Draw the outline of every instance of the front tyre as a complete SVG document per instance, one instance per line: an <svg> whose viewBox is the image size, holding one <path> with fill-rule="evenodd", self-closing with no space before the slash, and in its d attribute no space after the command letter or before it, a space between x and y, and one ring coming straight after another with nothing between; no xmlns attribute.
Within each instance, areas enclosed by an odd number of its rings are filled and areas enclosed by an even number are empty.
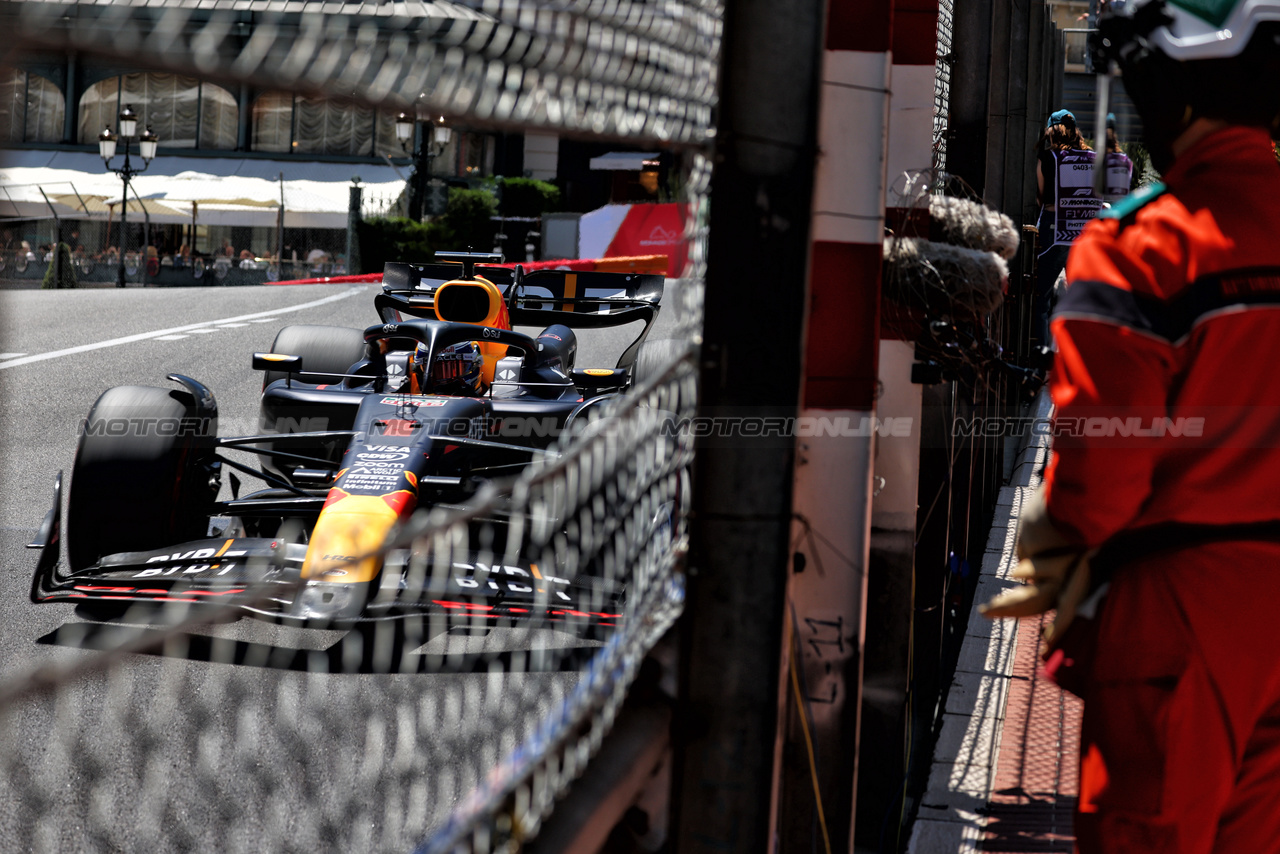
<svg viewBox="0 0 1280 854"><path fill-rule="evenodd" d="M111 387L98 398L86 420L72 472L67 523L69 561L73 572L92 566L103 556L123 552L153 549L204 537L218 490L218 470L212 451L200 448L200 437L216 435L216 422L210 417L197 417L195 400L190 392L139 386Z"/></svg>

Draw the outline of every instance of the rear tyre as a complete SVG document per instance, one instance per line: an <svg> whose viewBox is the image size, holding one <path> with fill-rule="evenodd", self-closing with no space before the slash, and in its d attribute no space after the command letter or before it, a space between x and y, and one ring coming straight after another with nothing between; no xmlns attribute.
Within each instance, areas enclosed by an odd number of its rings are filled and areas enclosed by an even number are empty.
<svg viewBox="0 0 1280 854"><path fill-rule="evenodd" d="M654 375L662 373L684 350L688 345L688 341L681 339L656 339L643 342L637 352L632 376L635 385L640 385Z"/></svg>
<svg viewBox="0 0 1280 854"><path fill-rule="evenodd" d="M301 356L304 375L302 381L312 384L338 384L353 365L364 358L366 350L362 330L341 327L306 325L295 325L280 329L272 346L273 353ZM260 410L260 426L263 433L292 433L305 431L312 411L292 412L266 406L265 401ZM336 465L347 442L334 440L310 446L291 443L278 449L303 456L327 459ZM261 453L259 459L264 469L291 479L293 470L306 464ZM287 376L284 372L268 371L264 373L264 390L272 383ZM328 422L323 429L334 430L349 429L350 424Z"/></svg>
<svg viewBox="0 0 1280 854"><path fill-rule="evenodd" d="M343 327L308 325L287 326L279 331L273 343L271 353L301 356L305 382L316 384L336 384L343 379L339 375L348 373L352 365L364 358L365 346L362 330ZM274 381L286 378L286 372L268 371L264 373L264 389Z"/></svg>
<svg viewBox="0 0 1280 854"><path fill-rule="evenodd" d="M110 388L99 397L89 414L77 450L70 487L67 524L69 561L73 572L93 565L103 556L122 552L154 549L204 537L218 491L218 471L212 452L197 447L198 437L216 435L216 422L210 417L197 418L194 398L186 391L137 386Z"/></svg>

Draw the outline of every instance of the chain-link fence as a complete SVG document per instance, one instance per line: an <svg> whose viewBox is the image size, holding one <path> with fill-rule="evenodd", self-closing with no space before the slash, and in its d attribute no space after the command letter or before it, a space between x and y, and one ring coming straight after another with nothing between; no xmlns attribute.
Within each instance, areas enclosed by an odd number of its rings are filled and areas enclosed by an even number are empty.
<svg viewBox="0 0 1280 854"><path fill-rule="evenodd" d="M528 838L598 746L644 654L678 615L682 600L683 511L692 446L680 423L694 412L694 369L686 351L588 428L589 436L564 445L564 453L464 507L423 513L388 545L387 560L403 567L390 584L401 589L400 607L423 606L424 615L365 624L349 632L250 625L232 637L215 629L243 608L262 608L288 593L266 563L248 568L263 577L215 613L192 613L182 589L169 589L163 605L138 604L108 622L70 622L44 642L99 653L7 682L2 695L5 850L409 850L429 838L428 850L499 850L509 841ZM529 594L496 608L491 587ZM101 600L81 612L94 620L106 619Z"/></svg>
<svg viewBox="0 0 1280 854"><path fill-rule="evenodd" d="M0 3L9 44L257 87L395 106L513 132L535 129L672 149L682 164L691 263L661 309L679 318L669 339L639 352L637 386L530 465L505 461L469 501L430 502L376 554L383 567L377 593L399 599L398 617L346 626L299 627L247 616L306 593L296 571L307 537L305 528L255 529L276 554L243 564L245 584L212 607L196 586L123 591L125 599L181 600L111 607L111 590L79 590L64 561L53 576L72 602L79 591L98 594L58 630L40 639L52 663L0 684L0 850L512 850L531 835L601 743L644 655L680 612L690 442L685 422L694 412L705 202L722 10L720 2L454 2L310 4L257 0L232 5L163 0L145 5L71 2Z"/></svg>
<svg viewBox="0 0 1280 854"><path fill-rule="evenodd" d="M699 146L709 141L715 94L722 4L714 2L647 3L618 0L550 4L511 0L342 3L320 9L288 0L254 0L228 5L186 0L164 0L146 5L51 0L0 5L15 42L29 49L72 49L129 63L197 74L205 78L379 104L414 106L422 116L443 115L519 130L539 128L584 133L599 137Z"/></svg>
<svg viewBox="0 0 1280 854"><path fill-rule="evenodd" d="M933 144L932 168L939 176L947 169L947 140L950 127L950 104L951 72L954 62L953 43L954 21L954 0L939 0L938 11L936 62L935 66Z"/></svg>

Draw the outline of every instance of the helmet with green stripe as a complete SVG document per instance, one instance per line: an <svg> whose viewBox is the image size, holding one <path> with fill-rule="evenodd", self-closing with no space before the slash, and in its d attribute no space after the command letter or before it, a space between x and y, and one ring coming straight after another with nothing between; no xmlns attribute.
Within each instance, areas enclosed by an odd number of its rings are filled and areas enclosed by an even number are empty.
<svg viewBox="0 0 1280 854"><path fill-rule="evenodd" d="M1143 6L1162 5L1169 22L1152 30L1149 36L1151 44L1171 58L1180 61L1238 57L1250 42L1259 25L1265 22L1280 22L1280 3L1275 0L1171 0L1158 4L1129 1L1135 12Z"/></svg>
<svg viewBox="0 0 1280 854"><path fill-rule="evenodd" d="M1122 4L1113 0L1114 11L1101 15L1093 44L1095 68L1122 74L1124 85L1142 118L1146 140L1159 169L1165 169L1171 159L1170 145L1196 118L1212 118L1268 128L1273 138L1280 138L1280 0L1128 0Z"/></svg>

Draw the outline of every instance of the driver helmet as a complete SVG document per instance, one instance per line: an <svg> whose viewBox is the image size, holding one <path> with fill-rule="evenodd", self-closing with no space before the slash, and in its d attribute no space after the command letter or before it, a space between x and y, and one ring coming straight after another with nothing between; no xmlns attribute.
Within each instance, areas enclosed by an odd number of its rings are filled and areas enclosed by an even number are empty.
<svg viewBox="0 0 1280 854"><path fill-rule="evenodd" d="M1234 124L1267 127L1273 139L1280 138L1280 68L1280 0L1131 0L1100 17L1093 45L1095 68L1120 71L1126 90L1142 119L1145 140L1158 170L1165 171L1172 161L1171 143L1197 118L1218 118Z"/></svg>
<svg viewBox="0 0 1280 854"><path fill-rule="evenodd" d="M484 384L482 375L484 360L479 347L475 342L463 342L443 348L429 367L428 392L434 394L468 396L479 396L484 394ZM420 364L427 356L424 345L419 345L414 361Z"/></svg>

